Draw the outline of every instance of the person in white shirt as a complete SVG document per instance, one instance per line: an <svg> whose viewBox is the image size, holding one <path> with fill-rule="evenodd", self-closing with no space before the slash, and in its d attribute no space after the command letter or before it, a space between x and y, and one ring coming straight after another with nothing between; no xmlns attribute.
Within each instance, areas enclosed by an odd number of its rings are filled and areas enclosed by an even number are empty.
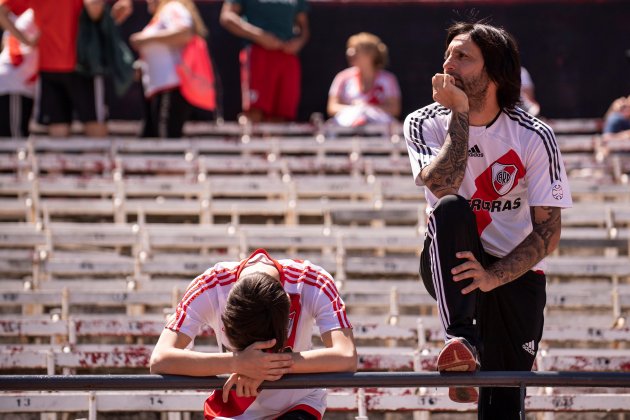
<svg viewBox="0 0 630 420"><path fill-rule="evenodd" d="M417 185L425 187L429 215L427 232L421 257L421 276L426 289L435 298L447 341L438 358L438 371L473 371L479 369L489 371L531 370L543 331L546 283L544 258L558 246L561 228L561 209L572 205L568 180L553 131L549 126L517 107L520 94L520 61L516 43L508 31L481 23L456 23L448 29L443 71L432 78L433 98L436 102L408 115L403 126L414 179ZM520 419L520 397L518 388L481 388L480 395L472 386L449 389L450 398L459 402L478 402L480 419Z"/></svg>
<svg viewBox="0 0 630 420"><path fill-rule="evenodd" d="M35 93L38 68L38 48L22 43L7 30L2 39L3 47L0 53L0 137L24 138L29 136L29 124L33 108L33 100ZM39 32L34 21L33 9L28 9L15 19L14 25L30 39L37 39Z"/></svg>
<svg viewBox="0 0 630 420"><path fill-rule="evenodd" d="M384 69L388 62L388 48L377 36L369 33L363 32L352 36L348 39L346 54L351 67L344 70L336 75L329 91L327 110L328 114L333 117L332 121L339 125L349 127L363 125L367 123L387 123L395 120L400 115L401 105L401 96L398 82L395 76Z"/></svg>
<svg viewBox="0 0 630 420"><path fill-rule="evenodd" d="M143 30L130 36L130 45L139 52L144 94L148 105L144 123L143 137L181 138L185 121L190 117L193 107L183 96L180 90L180 79L177 72L177 66L181 63L183 50L195 34L205 38L207 30L200 16L197 8L192 0L147 0L147 7L153 18Z"/></svg>
<svg viewBox="0 0 630 420"><path fill-rule="evenodd" d="M259 249L243 261L218 263L193 280L161 335L151 357L151 373L199 376L231 374L222 390L214 391L207 400L204 408L205 418L258 419L266 418L283 419L322 419L326 405L326 391L322 389L258 390L261 382L279 380L284 374L292 373L356 371L357 355L351 326L346 315L344 302L339 295L332 278L324 269L306 261L288 259L274 260L266 251ZM215 333L218 344L223 352L207 353L185 349L204 326L210 326ZM312 332L316 324L325 348L312 349Z"/></svg>

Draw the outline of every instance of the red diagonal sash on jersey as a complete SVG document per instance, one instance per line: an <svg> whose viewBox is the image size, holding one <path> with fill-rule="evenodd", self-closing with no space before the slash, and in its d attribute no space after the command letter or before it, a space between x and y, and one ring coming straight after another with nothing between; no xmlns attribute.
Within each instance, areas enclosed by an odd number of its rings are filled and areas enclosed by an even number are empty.
<svg viewBox="0 0 630 420"><path fill-rule="evenodd" d="M507 153L488 166L486 170L476 178L475 183L477 189L470 200L479 199L486 202L491 202L506 194L514 188L525 174L525 169L520 159L514 150L510 149ZM489 209L480 208L479 210L474 210L477 223L478 233L480 236L487 226L491 223L492 219Z"/></svg>
<svg viewBox="0 0 630 420"><path fill-rule="evenodd" d="M294 348L297 331L299 320L301 313L301 309L300 294L289 294L291 304L290 304L288 333L287 342L285 343L285 347Z"/></svg>
<svg viewBox="0 0 630 420"><path fill-rule="evenodd" d="M204 408L204 419L213 419L216 417L228 417L243 414L248 407L255 401L256 397L238 397L233 389L229 391L228 403L223 403L222 398L223 390L217 390L206 400ZM290 302L288 335L285 347L293 348L295 344L295 339L297 334L297 330L301 313L300 294L289 294Z"/></svg>
<svg viewBox="0 0 630 420"><path fill-rule="evenodd" d="M242 415L253 402L255 401L256 397L238 397L233 389L229 391L229 397L227 403L223 403L222 398L223 389L218 389L207 399L204 405L204 419L208 420L218 417L232 417Z"/></svg>

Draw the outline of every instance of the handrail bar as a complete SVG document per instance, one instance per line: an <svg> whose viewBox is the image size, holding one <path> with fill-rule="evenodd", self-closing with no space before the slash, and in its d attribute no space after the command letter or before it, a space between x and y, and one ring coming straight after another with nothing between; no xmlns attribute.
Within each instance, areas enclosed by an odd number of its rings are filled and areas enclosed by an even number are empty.
<svg viewBox="0 0 630 420"><path fill-rule="evenodd" d="M495 371L493 372L459 373L418 372L376 372L289 374L277 381L262 383L261 388L268 389L286 389L332 387L343 388L386 387L434 387L467 386L520 387L540 386L559 387L630 387L630 372L525 372ZM217 389L222 388L227 377L221 376L198 377L174 375L146 375L0 375L0 391L51 391L132 390L154 390Z"/></svg>

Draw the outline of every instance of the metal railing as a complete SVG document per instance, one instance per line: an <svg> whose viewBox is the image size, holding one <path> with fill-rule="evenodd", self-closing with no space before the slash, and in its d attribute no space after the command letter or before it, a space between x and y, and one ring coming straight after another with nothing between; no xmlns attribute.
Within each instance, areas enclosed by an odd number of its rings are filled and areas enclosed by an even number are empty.
<svg viewBox="0 0 630 420"><path fill-rule="evenodd" d="M558 387L603 387L630 388L630 372L500 372L452 373L422 372L383 372L327 373L286 375L278 381L264 382L260 388L269 389L324 388L328 387L353 388L379 387L384 388L407 387L442 387L457 386L520 387L521 403L521 418L525 420L525 389L531 386ZM117 391L134 390L166 390L221 389L227 377L219 376L199 377L168 375L0 375L0 391L80 391L113 390Z"/></svg>

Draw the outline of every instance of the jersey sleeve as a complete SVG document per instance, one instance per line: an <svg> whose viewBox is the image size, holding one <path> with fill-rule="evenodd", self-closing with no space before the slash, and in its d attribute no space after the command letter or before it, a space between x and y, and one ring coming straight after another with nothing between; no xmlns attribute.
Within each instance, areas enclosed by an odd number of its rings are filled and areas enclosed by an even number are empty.
<svg viewBox="0 0 630 420"><path fill-rule="evenodd" d="M532 133L532 139L528 142L530 146L526 158L526 176L529 206L572 207L572 201L570 188L561 154L552 129L546 125L542 125L538 133Z"/></svg>
<svg viewBox="0 0 630 420"><path fill-rule="evenodd" d="M207 287L213 282L216 273L213 267L192 281L178 305L175 312L167 322L166 327L173 331L182 333L193 339L197 336L205 325L210 325L217 308L213 308L206 294L211 292L208 290L217 290Z"/></svg>
<svg viewBox="0 0 630 420"><path fill-rule="evenodd" d="M316 284L316 288L312 289L312 294L310 298L312 299L313 315L316 324L319 329L320 334L337 329L346 328L353 328L347 317L344 303L334 283L332 276L320 267L316 267L318 272Z"/></svg>
<svg viewBox="0 0 630 420"><path fill-rule="evenodd" d="M435 117L438 115L445 115L451 112L437 104L433 104L412 113L407 116L404 122L403 129L414 180L417 185L424 186L420 176L421 170L428 165L435 159L441 148L445 140L446 132L439 127L439 122Z"/></svg>

